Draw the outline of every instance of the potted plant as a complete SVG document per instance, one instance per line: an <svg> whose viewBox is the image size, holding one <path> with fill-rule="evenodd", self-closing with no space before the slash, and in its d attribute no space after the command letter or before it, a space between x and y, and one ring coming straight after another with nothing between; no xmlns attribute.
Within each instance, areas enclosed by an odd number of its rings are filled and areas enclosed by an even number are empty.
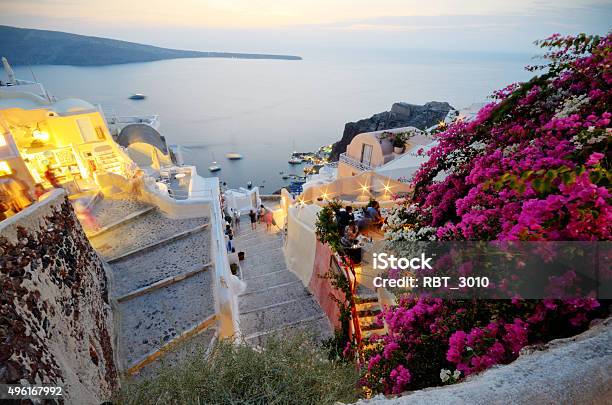
<svg viewBox="0 0 612 405"><path fill-rule="evenodd" d="M403 153L404 151L406 137L404 133L399 133L394 135L392 140L392 144L394 148L394 153L399 154Z"/></svg>

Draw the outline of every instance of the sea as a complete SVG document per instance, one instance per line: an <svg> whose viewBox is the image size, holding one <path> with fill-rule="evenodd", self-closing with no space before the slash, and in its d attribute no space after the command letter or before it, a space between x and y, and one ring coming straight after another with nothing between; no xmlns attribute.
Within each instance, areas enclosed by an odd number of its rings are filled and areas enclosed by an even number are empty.
<svg viewBox="0 0 612 405"><path fill-rule="evenodd" d="M524 70L524 65L533 64L533 55L460 52L397 51L393 52L360 51L300 55L304 60L184 59L94 67L52 66L19 66L14 69L18 78L40 81L58 99L72 97L83 99L121 115L160 115L160 131L169 144L181 144L185 163L195 165L202 176L217 176L231 187L244 187L250 180L253 185L262 187L262 194L270 194L286 185L291 180L283 180L281 173L302 174L304 165L290 166L288 159L293 151L314 151L341 138L345 123L362 119L389 109L393 103L398 101L420 104L430 101L447 101L457 109L486 101L493 91L514 82L528 80L533 74ZM241 153L244 159L231 161L224 156L230 152ZM221 166L220 172L210 173L208 168L214 160ZM146 94L145 100L131 100L127 97L134 93Z"/></svg>

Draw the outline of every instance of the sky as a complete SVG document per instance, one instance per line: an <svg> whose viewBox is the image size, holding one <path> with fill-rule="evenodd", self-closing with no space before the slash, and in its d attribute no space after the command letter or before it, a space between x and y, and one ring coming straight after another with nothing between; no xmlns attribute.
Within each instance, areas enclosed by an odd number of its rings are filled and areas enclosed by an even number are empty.
<svg viewBox="0 0 612 405"><path fill-rule="evenodd" d="M565 34L582 32L604 34L612 28L612 0L307 0L26 0L0 0L0 24L61 31L119 39L181 49L220 51L281 53L297 54L317 52L347 52L401 50L463 51L522 53L537 53L533 41L557 32Z"/></svg>

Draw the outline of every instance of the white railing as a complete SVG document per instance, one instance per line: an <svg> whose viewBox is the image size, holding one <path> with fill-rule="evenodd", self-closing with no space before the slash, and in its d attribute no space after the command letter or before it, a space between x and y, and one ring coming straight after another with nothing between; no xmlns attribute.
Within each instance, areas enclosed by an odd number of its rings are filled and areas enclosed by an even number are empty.
<svg viewBox="0 0 612 405"><path fill-rule="evenodd" d="M244 289L243 283L232 274L227 253L225 242L225 237L223 228L224 220L221 210L219 183L218 178L214 177L205 179L210 187L209 190L211 197L211 219L213 246L212 253L214 258L215 268L215 282L216 302L219 325L219 334L221 338L229 337L240 338L240 330L238 322L238 304L237 297L239 289Z"/></svg>
<svg viewBox="0 0 612 405"><path fill-rule="evenodd" d="M359 161L349 156L345 153L341 153L338 161L349 165L361 171L371 171L373 168L369 165Z"/></svg>
<svg viewBox="0 0 612 405"><path fill-rule="evenodd" d="M119 130L126 126L130 124L136 124L140 123L148 125L155 129L159 129L160 124L159 115L126 116L121 116L116 113L114 109L98 105L98 109L102 114L106 121L108 126L115 126Z"/></svg>

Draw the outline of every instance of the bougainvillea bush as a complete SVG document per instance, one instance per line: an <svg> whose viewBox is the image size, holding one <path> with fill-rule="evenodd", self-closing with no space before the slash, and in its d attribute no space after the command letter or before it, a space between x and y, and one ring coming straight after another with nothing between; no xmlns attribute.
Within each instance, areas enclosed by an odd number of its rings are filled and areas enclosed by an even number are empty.
<svg viewBox="0 0 612 405"><path fill-rule="evenodd" d="M429 153L430 158L414 176L415 191L413 199L397 206L386 226L386 237L390 242L411 240L468 241L609 241L612 233L611 179L610 164L612 77L612 35L603 38L581 35L573 38L555 35L539 43L546 50L546 65L527 69L540 73L527 83L515 84L495 93L492 102L484 107L471 122L458 121L437 136L439 143ZM449 300L404 296L396 307L385 309L381 316L389 331L386 335L372 338L364 359L362 384L374 392L395 393L454 382L492 366L513 361L523 346L580 333L592 318L602 314L602 303L592 298L526 300L516 297L511 300Z"/></svg>

